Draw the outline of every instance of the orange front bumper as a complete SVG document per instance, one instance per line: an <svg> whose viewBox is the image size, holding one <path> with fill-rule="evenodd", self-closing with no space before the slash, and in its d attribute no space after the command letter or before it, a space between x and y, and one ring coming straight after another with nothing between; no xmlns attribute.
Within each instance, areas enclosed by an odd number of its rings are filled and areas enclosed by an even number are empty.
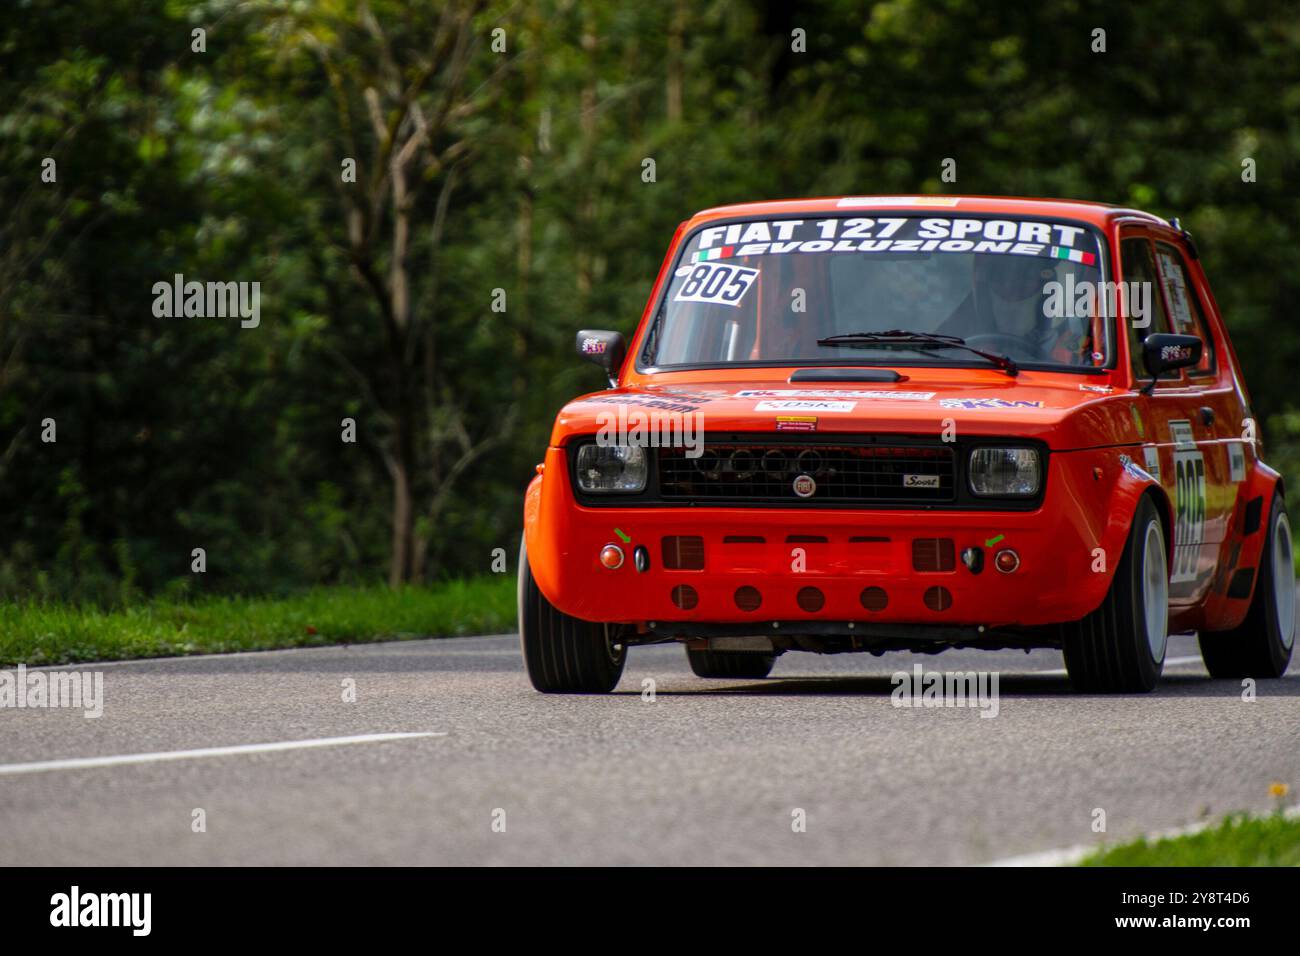
<svg viewBox="0 0 1300 956"><path fill-rule="evenodd" d="M1105 570L1098 571L1093 549L1116 537L1104 507L1088 507L1087 498L1099 499L1094 456L1085 453L1054 455L1043 506L1030 512L702 507L585 507L574 501L562 448L548 448L545 471L530 484L525 501L525 533L531 570L542 592L561 611L584 620L626 623L685 621L722 624L809 620L1002 626L1033 626L1080 619L1102 602L1119 556L1125 519ZM703 569L673 570L665 567L663 538L687 535L703 539ZM918 571L914 561L914 540L952 540L953 570ZM1005 547L1016 550L1021 562L1016 572L1003 574L993 566L994 554ZM601 548L613 542L628 558L614 571L599 562ZM984 570L973 574L959 558L967 547L983 549ZM638 572L632 557L638 545L648 550L649 569ZM757 590L760 602L751 611L753 592L738 602L738 589ZM692 588L694 601L681 601L680 584Z"/></svg>

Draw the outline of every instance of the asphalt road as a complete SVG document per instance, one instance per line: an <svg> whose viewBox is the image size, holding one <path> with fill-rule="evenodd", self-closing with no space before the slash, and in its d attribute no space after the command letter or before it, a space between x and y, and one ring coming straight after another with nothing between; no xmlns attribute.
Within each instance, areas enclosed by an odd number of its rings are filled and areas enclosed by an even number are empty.
<svg viewBox="0 0 1300 956"><path fill-rule="evenodd" d="M1071 694L1057 652L950 652L940 656L786 654L767 681L705 681L691 675L680 646L633 649L618 692L608 697L544 697L528 686L514 636L419 641L104 665L104 717L87 720L80 711L0 709L0 864L969 864L1188 824L1210 814L1269 807L1268 786L1277 779L1300 789L1300 667L1280 681L1260 682L1256 701L1244 702L1238 682L1208 680L1190 636L1173 637L1163 687L1150 697L1096 697ZM998 670L999 716L985 719L974 709L908 709L891 706L889 674L920 663L928 670ZM445 734L314 747L83 766L24 764L390 733ZM1094 808L1105 810L1107 833L1093 833ZM343 702L343 681L355 680L356 702ZM653 703L641 696L647 677L657 684ZM202 809L207 832L194 832L195 809ZM796 810L803 811L807 830L794 832Z"/></svg>

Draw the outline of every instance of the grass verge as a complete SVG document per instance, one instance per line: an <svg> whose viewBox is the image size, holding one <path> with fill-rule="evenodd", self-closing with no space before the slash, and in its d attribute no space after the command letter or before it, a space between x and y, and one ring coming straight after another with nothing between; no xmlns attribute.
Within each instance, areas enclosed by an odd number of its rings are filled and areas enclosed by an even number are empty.
<svg viewBox="0 0 1300 956"><path fill-rule="evenodd" d="M1300 818L1276 813L1267 816L1231 815L1216 826L1191 834L1151 841L1144 838L1099 851L1079 862L1079 866L1147 866L1170 867L1193 866L1300 866Z"/></svg>
<svg viewBox="0 0 1300 956"><path fill-rule="evenodd" d="M322 588L285 598L210 598L178 603L155 601L116 611L45 603L0 603L0 666L53 664L311 646L408 638L513 631L515 618L515 579L502 575L394 591L386 588Z"/></svg>

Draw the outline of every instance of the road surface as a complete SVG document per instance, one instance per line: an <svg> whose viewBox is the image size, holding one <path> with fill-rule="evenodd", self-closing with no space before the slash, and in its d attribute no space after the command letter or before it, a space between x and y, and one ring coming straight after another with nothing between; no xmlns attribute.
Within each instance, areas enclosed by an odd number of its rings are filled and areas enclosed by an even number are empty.
<svg viewBox="0 0 1300 956"><path fill-rule="evenodd" d="M1172 637L1165 680L1153 696L1107 697L1071 694L1058 652L950 652L939 656L786 654L765 682L695 679L679 646L633 649L619 690L607 697L545 696L530 689L514 636L419 641L96 665L104 673L104 714L94 720L75 710L0 709L0 865L269 864L791 864L973 864L1184 825L1237 809L1267 810L1273 780L1300 789L1300 668L1281 681L1260 681L1255 701L1243 701L1240 683L1207 678L1190 636ZM909 709L892 706L890 674L919 663L927 670L999 672L999 715L984 719L976 709ZM1105 812L1106 833L1093 832L1097 809ZM653 702L641 693L647 678L656 684ZM346 681L355 681L355 702L344 701Z"/></svg>

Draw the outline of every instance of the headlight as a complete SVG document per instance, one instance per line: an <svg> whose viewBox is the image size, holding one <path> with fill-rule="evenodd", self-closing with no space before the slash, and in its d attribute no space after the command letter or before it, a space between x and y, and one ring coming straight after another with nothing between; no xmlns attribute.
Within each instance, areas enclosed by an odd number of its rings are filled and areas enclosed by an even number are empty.
<svg viewBox="0 0 1300 956"><path fill-rule="evenodd" d="M1039 456L1037 450L1030 448L992 448L987 447L973 449L969 462L969 483L973 493L982 496L1032 496L1038 492L1040 480Z"/></svg>
<svg viewBox="0 0 1300 956"><path fill-rule="evenodd" d="M586 444L579 448L577 458L577 483L581 491L591 493L636 493L644 490L647 476L647 465L644 447L634 445L610 445Z"/></svg>

